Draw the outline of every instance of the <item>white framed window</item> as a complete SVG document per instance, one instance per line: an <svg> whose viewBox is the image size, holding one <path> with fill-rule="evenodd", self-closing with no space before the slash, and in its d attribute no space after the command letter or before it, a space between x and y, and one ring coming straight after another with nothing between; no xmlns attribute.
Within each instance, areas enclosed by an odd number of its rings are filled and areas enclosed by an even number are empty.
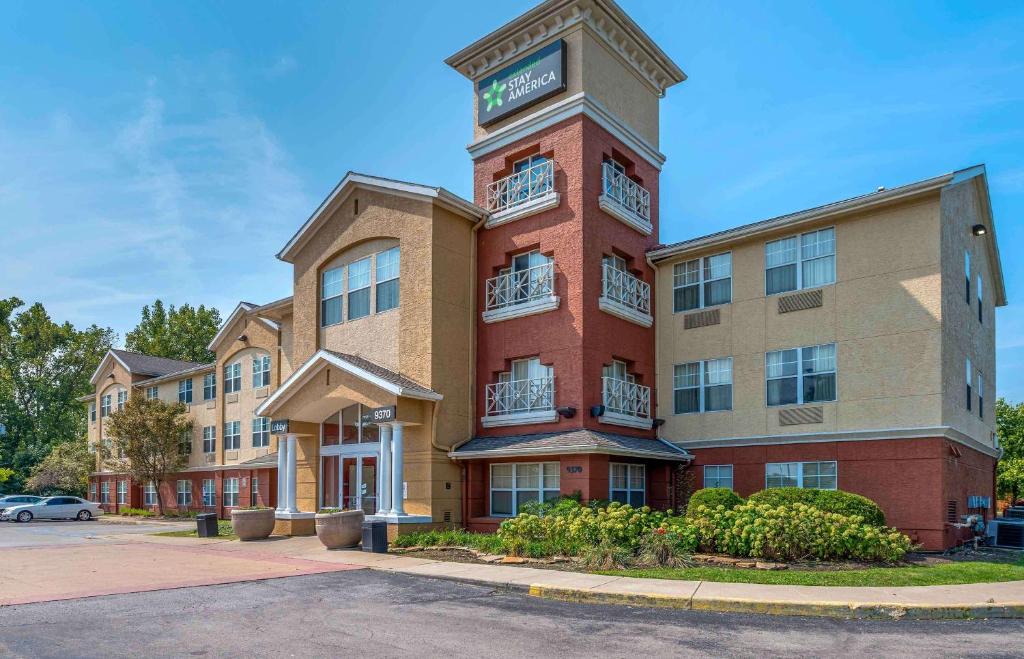
<svg viewBox="0 0 1024 659"><path fill-rule="evenodd" d="M97 416L97 410L95 401L91 401L89 404L89 414L90 422L95 423Z"/></svg>
<svg viewBox="0 0 1024 659"><path fill-rule="evenodd" d="M100 486L100 502L105 504L109 503L110 487L109 481L103 481Z"/></svg>
<svg viewBox="0 0 1024 659"><path fill-rule="evenodd" d="M224 478L223 506L228 507L238 507L239 481L238 478Z"/></svg>
<svg viewBox="0 0 1024 659"><path fill-rule="evenodd" d="M159 395L159 386L151 386L146 388L145 392L145 396L147 400L154 400L158 399Z"/></svg>
<svg viewBox="0 0 1024 659"><path fill-rule="evenodd" d="M254 476L250 478L250 505L253 506L260 505L258 504L259 498L259 478Z"/></svg>
<svg viewBox="0 0 1024 659"><path fill-rule="evenodd" d="M341 323L343 318L343 281L344 267L338 267L323 271L321 279L321 326L324 327Z"/></svg>
<svg viewBox="0 0 1024 659"><path fill-rule="evenodd" d="M203 452L208 454L216 452L216 426L204 426L202 431L203 443Z"/></svg>
<svg viewBox="0 0 1024 659"><path fill-rule="evenodd" d="M111 404L112 398L110 394L101 396L101 417L106 417L110 415L111 411Z"/></svg>
<svg viewBox="0 0 1024 659"><path fill-rule="evenodd" d="M151 482L143 485L143 504L146 506L152 506L157 505L157 490L155 485Z"/></svg>
<svg viewBox="0 0 1024 659"><path fill-rule="evenodd" d="M268 447L270 434L270 417L254 417L252 421L252 446L255 448Z"/></svg>
<svg viewBox="0 0 1024 659"><path fill-rule="evenodd" d="M208 400L212 400L216 398L216 373L209 373L203 376L203 397L204 401Z"/></svg>
<svg viewBox="0 0 1024 659"><path fill-rule="evenodd" d="M375 305L377 313L389 310L399 306L399 285L400 263L400 252L398 246L378 253L375 258L376 276L376 300Z"/></svg>
<svg viewBox="0 0 1024 659"><path fill-rule="evenodd" d="M224 367L224 394L237 392L241 390L241 362L235 362Z"/></svg>
<svg viewBox="0 0 1024 659"><path fill-rule="evenodd" d="M122 389L117 392L117 411L122 411L123 410L127 400L128 394L127 390Z"/></svg>
<svg viewBox="0 0 1024 659"><path fill-rule="evenodd" d="M834 228L826 228L765 243L765 267L766 295L770 295L792 291L823 286L835 282L835 237Z"/></svg>
<svg viewBox="0 0 1024 659"><path fill-rule="evenodd" d="M637 508L645 505L646 495L645 464L610 463L609 468L609 476L610 484L609 499Z"/></svg>
<svg viewBox="0 0 1024 659"><path fill-rule="evenodd" d="M964 250L964 265L965 287L965 301L969 306L971 303L971 259L969 250Z"/></svg>
<svg viewBox="0 0 1024 659"><path fill-rule="evenodd" d="M766 463L766 488L795 487L810 489L816 489L833 490L837 489L837 461L821 461L814 462Z"/></svg>
<svg viewBox="0 0 1024 659"><path fill-rule="evenodd" d="M238 450L240 447L240 421L228 421L224 423L224 450Z"/></svg>
<svg viewBox="0 0 1024 659"><path fill-rule="evenodd" d="M519 514L521 507L528 502L547 501L557 499L560 495L559 462L546 462L544 463L499 463L490 465L490 515L497 517L513 517Z"/></svg>
<svg viewBox="0 0 1024 659"><path fill-rule="evenodd" d="M973 370L971 360L967 357L965 363L966 371L965 369L966 378L965 376L966 388L966 409L971 412L972 406L972 390Z"/></svg>
<svg viewBox="0 0 1024 659"><path fill-rule="evenodd" d="M177 480L177 498L176 502L179 507L186 507L192 505L192 484L191 480Z"/></svg>
<svg viewBox="0 0 1024 659"><path fill-rule="evenodd" d="M982 374L978 371L977 378L978 411L979 418L984 419L984 405L983 382Z"/></svg>
<svg viewBox="0 0 1024 659"><path fill-rule="evenodd" d="M89 484L89 500L97 503L97 483L93 482Z"/></svg>
<svg viewBox="0 0 1024 659"><path fill-rule="evenodd" d="M193 386L192 379L190 378L178 382L178 399L179 403L190 404L192 403Z"/></svg>
<svg viewBox="0 0 1024 659"><path fill-rule="evenodd" d="M216 507L216 496L215 479L204 479L202 482L202 491L203 507Z"/></svg>
<svg viewBox="0 0 1024 659"><path fill-rule="evenodd" d="M732 258L731 251L721 254L695 259L673 265L673 313L731 303L732 285Z"/></svg>
<svg viewBox="0 0 1024 659"><path fill-rule="evenodd" d="M126 480L121 480L116 483L117 504L121 505L125 505L127 502L127 498L128 484Z"/></svg>
<svg viewBox="0 0 1024 659"><path fill-rule="evenodd" d="M823 345L781 350L766 353L766 384L767 388L766 401L768 406L775 406L835 401L837 397L836 384L836 344Z"/></svg>
<svg viewBox="0 0 1024 659"><path fill-rule="evenodd" d="M976 278L977 288L977 315L979 323L983 323L983 282L982 275L978 274Z"/></svg>
<svg viewBox="0 0 1024 659"><path fill-rule="evenodd" d="M674 414L682 414L732 410L732 357L675 365L673 377Z"/></svg>
<svg viewBox="0 0 1024 659"><path fill-rule="evenodd" d="M184 455L191 455L192 449L192 439L191 430L186 432L183 432L179 439L179 451Z"/></svg>
<svg viewBox="0 0 1024 659"><path fill-rule="evenodd" d="M371 257L366 257L347 265L347 276L348 320L353 320L364 317L370 314Z"/></svg>
<svg viewBox="0 0 1024 659"><path fill-rule="evenodd" d="M733 489L733 465L707 465L703 466L704 488L724 488Z"/></svg>
<svg viewBox="0 0 1024 659"><path fill-rule="evenodd" d="M258 355L253 357L252 364L252 378L253 388L265 387L270 385L270 375L271 357L268 355Z"/></svg>

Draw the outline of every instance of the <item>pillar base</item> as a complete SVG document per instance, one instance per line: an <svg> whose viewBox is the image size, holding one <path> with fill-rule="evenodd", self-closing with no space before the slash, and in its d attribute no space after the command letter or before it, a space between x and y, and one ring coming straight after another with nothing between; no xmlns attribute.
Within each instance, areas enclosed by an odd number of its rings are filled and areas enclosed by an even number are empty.
<svg viewBox="0 0 1024 659"><path fill-rule="evenodd" d="M278 511L275 514L275 523L273 535L296 536L309 536L315 534L315 513L293 513Z"/></svg>

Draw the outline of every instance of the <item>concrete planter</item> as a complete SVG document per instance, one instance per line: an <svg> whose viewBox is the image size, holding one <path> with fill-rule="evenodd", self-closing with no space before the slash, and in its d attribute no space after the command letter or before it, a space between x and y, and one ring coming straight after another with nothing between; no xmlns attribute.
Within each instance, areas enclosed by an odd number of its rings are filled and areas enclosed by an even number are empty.
<svg viewBox="0 0 1024 659"><path fill-rule="evenodd" d="M234 532L242 541L265 539L269 537L273 531L275 523L275 510L270 508L265 509L245 510L231 510L231 519Z"/></svg>
<svg viewBox="0 0 1024 659"><path fill-rule="evenodd" d="M363 510L352 510L333 513L319 514L315 515L315 524L316 534L324 546L328 549L344 548L357 546L361 542L362 525L365 516Z"/></svg>

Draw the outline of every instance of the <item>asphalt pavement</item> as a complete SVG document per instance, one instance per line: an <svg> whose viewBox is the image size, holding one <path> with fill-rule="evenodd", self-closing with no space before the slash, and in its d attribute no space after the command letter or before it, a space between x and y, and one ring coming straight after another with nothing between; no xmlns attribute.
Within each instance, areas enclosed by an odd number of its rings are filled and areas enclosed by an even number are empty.
<svg viewBox="0 0 1024 659"><path fill-rule="evenodd" d="M0 522L0 549L21 547L65 545L113 541L117 535L146 534L158 532L191 528L195 523L160 522L148 523L123 523L105 522L101 519L84 522L73 520L34 520L28 523Z"/></svg>

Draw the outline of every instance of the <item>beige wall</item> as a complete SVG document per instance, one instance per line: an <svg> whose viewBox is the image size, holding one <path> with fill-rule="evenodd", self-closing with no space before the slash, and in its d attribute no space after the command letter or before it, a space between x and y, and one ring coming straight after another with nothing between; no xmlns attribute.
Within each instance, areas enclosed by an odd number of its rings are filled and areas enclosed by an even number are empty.
<svg viewBox="0 0 1024 659"><path fill-rule="evenodd" d="M658 263L657 284L658 417L667 419L660 436L677 441L783 434L936 426L942 424L941 331L941 280L939 268L939 198L937 193L926 198L780 233ZM824 423L779 427L778 409L765 406L765 351L835 342L837 346L837 402L823 404ZM836 252L836 284L823 287L823 307L779 315L776 296L764 296L764 245L766 241L827 226L835 226ZM684 313L672 314L672 264L729 250L733 259L733 302L720 307L721 325L684 330ZM674 416L672 384L674 364L731 356L733 360L733 411Z"/></svg>

